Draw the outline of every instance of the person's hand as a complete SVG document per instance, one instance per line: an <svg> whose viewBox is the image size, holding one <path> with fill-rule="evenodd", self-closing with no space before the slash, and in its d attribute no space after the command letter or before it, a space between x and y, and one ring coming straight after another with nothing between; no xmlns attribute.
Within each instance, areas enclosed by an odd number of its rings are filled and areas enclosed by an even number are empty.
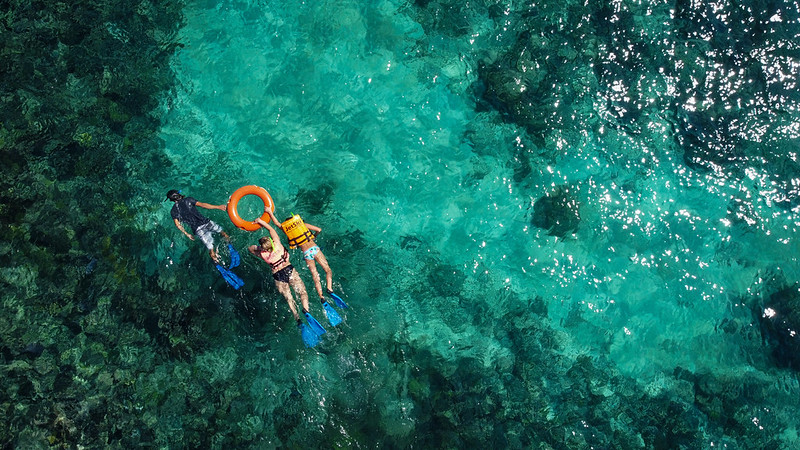
<svg viewBox="0 0 800 450"><path fill-rule="evenodd" d="M254 223L255 223L262 226L266 226L268 224L260 218L256 218L254 221Z"/></svg>
<svg viewBox="0 0 800 450"><path fill-rule="evenodd" d="M194 240L194 236L189 234L186 234L187 238L188 238L193 241Z"/></svg>

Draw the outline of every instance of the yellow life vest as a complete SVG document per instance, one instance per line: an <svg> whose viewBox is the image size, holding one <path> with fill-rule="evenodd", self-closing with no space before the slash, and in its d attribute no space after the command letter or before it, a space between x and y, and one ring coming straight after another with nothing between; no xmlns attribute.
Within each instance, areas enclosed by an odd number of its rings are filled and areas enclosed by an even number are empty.
<svg viewBox="0 0 800 450"><path fill-rule="evenodd" d="M306 226L300 216L295 214L282 223L281 227L287 235L289 241L289 245L292 249L313 239L314 235Z"/></svg>

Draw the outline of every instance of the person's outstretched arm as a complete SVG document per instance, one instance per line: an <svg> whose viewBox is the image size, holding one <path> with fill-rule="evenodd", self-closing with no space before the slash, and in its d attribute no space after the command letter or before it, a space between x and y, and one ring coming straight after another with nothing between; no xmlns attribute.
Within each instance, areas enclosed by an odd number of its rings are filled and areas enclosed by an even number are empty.
<svg viewBox="0 0 800 450"><path fill-rule="evenodd" d="M174 219L175 226L187 237L191 240L194 240L194 237L185 230L183 225L178 219Z"/></svg>
<svg viewBox="0 0 800 450"><path fill-rule="evenodd" d="M268 230L273 241L277 243L280 243L280 239L275 229L267 223L260 218L258 218L253 222Z"/></svg>
<svg viewBox="0 0 800 450"><path fill-rule="evenodd" d="M279 227L280 227L281 222L279 221L272 210L268 209L265 211L269 214L270 218L275 225Z"/></svg>
<svg viewBox="0 0 800 450"><path fill-rule="evenodd" d="M214 205L198 201L197 203L196 201L196 206L198 206L207 209L215 209L225 211L227 210L227 205Z"/></svg>

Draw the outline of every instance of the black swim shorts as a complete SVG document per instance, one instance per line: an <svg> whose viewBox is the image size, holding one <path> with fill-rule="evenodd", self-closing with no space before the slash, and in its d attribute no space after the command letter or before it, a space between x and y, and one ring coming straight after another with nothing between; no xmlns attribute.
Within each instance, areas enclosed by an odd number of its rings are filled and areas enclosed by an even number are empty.
<svg viewBox="0 0 800 450"><path fill-rule="evenodd" d="M290 278L293 272L293 266L290 264L283 268L278 271L273 273L273 277L276 282L282 282L289 283Z"/></svg>

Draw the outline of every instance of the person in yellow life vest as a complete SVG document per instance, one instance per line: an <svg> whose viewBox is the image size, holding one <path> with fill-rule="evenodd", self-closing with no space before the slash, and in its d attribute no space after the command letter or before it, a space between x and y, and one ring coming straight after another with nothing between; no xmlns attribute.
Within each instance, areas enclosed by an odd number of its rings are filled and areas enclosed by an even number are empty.
<svg viewBox="0 0 800 450"><path fill-rule="evenodd" d="M306 347L315 347L320 341L319 337L326 332L320 323L310 314L307 290L302 280L290 262L288 250L284 248L277 233L274 228L258 217L254 222L268 231L270 236L260 237L258 245L252 245L248 247L250 253L267 263L270 267L275 284L279 292L283 295L296 322ZM291 290L300 298L303 313L308 325L303 323L298 312Z"/></svg>
<svg viewBox="0 0 800 450"><path fill-rule="evenodd" d="M279 222L273 211L267 209L271 219L276 224L280 224L281 228L288 237L290 249L298 247L303 251L305 261L311 273L317 293L323 306L327 305L316 264L319 263L326 275L326 290L329 296L334 299L338 306L344 308L348 307L344 301L337 295L333 293L332 284L332 271L324 254L315 241L317 235L321 232L321 228L304 222L299 215L293 215L282 222Z"/></svg>

